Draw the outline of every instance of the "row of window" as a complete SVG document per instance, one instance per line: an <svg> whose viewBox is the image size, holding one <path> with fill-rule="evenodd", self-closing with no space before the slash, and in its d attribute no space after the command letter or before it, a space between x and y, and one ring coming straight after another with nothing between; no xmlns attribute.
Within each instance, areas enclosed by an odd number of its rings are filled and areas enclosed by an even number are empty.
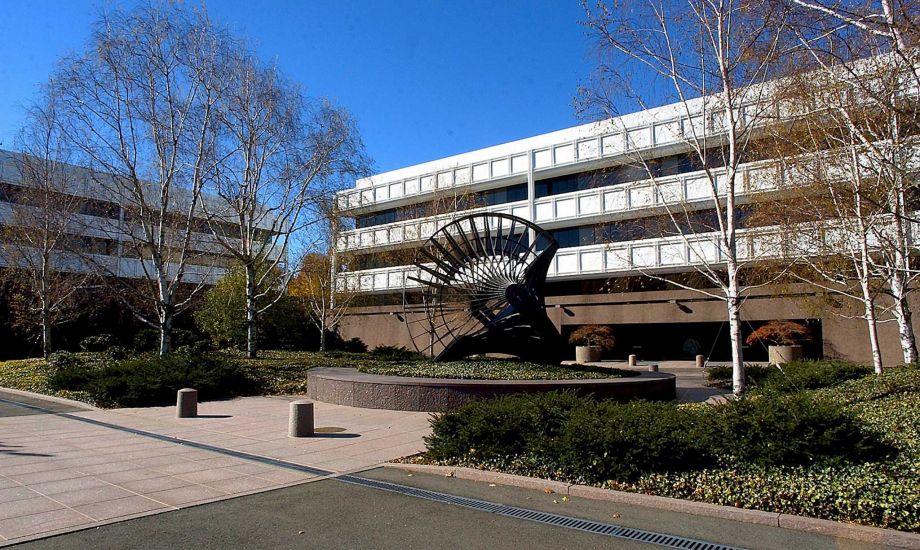
<svg viewBox="0 0 920 550"><path fill-rule="evenodd" d="M696 153L685 153L649 160L643 163L623 164L595 171L578 173L541 180L535 182L535 198L539 198L595 188L619 185L648 179L651 177L660 178L698 171L707 168L719 168L725 166L725 156L721 148L706 150L705 163Z"/></svg>
<svg viewBox="0 0 920 550"><path fill-rule="evenodd" d="M81 235L66 235L53 245L53 249L62 252L69 252L110 256L119 256L123 258L137 258L150 259L152 255L149 248L142 246L138 248L130 242L122 242L119 251L119 241L111 239ZM187 264L228 268L233 264L234 259L226 255L200 252L193 252L187 259ZM9 243L10 235L4 240ZM174 260L178 260L178 251ZM29 246L28 242L22 245Z"/></svg>
<svg viewBox="0 0 920 550"><path fill-rule="evenodd" d="M649 179L650 175L657 178L682 174L701 170L705 167L714 168L725 166L724 153L719 147L706 151L705 163L694 153L684 153L653 159L641 164L624 164L600 170L578 173L535 181L535 199L555 195L602 187L624 184ZM426 217L452 210L460 211L474 208L527 200L527 184L519 184L513 186L474 193L456 198L454 203L447 208L433 201L356 216L355 221L357 228L366 228L384 224Z"/></svg>
<svg viewBox="0 0 920 550"><path fill-rule="evenodd" d="M713 232L719 229L717 212L713 209L686 213L676 213L673 218L667 214L607 223L562 228L549 231L550 235L556 240L560 248L568 248L673 236L684 234ZM353 271L410 265L416 261L416 249L412 248L358 255L348 262L347 270ZM737 227L742 228L758 225L749 209L738 207ZM538 236L537 249L542 250L549 244L545 239ZM522 243L527 243L527 238L525 234Z"/></svg>
<svg viewBox="0 0 920 550"><path fill-rule="evenodd" d="M39 208L65 208L78 214L115 219L119 218L120 209L118 205L110 202L54 192L45 193L38 189L5 183L0 183L0 202L33 206Z"/></svg>
<svg viewBox="0 0 920 550"><path fill-rule="evenodd" d="M497 205L526 200L527 196L527 187L526 183L516 185L441 199L413 205L385 210L369 214L356 216L355 223L357 228L365 228L390 223L415 219L450 212Z"/></svg>
<svg viewBox="0 0 920 550"><path fill-rule="evenodd" d="M55 192L44 193L39 189L0 182L0 202L28 205L38 208L57 208L78 214L115 220L119 219L123 210L124 221L140 219L139 209L135 206L122 209L118 203ZM216 232L228 238L241 238L240 225L226 222L218 222L197 218L192 223L192 231L207 234ZM270 234L267 230L257 229L256 239L268 238ZM184 214L175 213L175 220L181 226L184 220Z"/></svg>
<svg viewBox="0 0 920 550"><path fill-rule="evenodd" d="M609 243L621 242L681 235L713 232L719 230L718 213L713 209L689 213L677 213L672 217L668 214L599 224L564 228L548 231L562 248L567 248ZM735 227L744 228L753 225L753 218L749 209L739 207ZM543 250L548 243L538 238L538 249Z"/></svg>

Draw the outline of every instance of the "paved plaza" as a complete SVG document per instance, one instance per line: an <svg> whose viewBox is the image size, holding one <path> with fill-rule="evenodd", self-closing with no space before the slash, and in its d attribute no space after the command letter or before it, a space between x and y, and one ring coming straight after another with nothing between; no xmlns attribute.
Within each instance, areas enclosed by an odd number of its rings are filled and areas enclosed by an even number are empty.
<svg viewBox="0 0 920 550"><path fill-rule="evenodd" d="M657 537L685 537L698 541L751 548L874 548L878 546L825 535L628 504L562 496L547 489L514 487L415 472L377 468L382 463L424 450L424 438L430 431L428 413L364 409L315 402L317 437L297 439L287 437L289 403L295 398L259 397L200 403L198 418L176 419L174 407L102 410L75 403L0 389L0 546L22 543L39 548L161 548L192 544L199 548L317 546L332 548L528 547L637 548L651 547L639 538L615 538L573 526L584 520L641 530ZM698 373L685 373L687 390L704 390ZM555 514L561 523L550 525L533 518L535 512ZM417 489L440 492L438 498L418 494ZM460 502L464 498L480 499L474 506ZM667 365L668 370L684 371L685 365ZM521 507L517 513L502 506Z"/></svg>
<svg viewBox="0 0 920 550"><path fill-rule="evenodd" d="M294 398L258 397L199 404L199 418L176 420L174 407L134 409L96 410L8 393L0 390L0 545L51 534L296 484L343 472L363 469L423 450L428 427L428 414L360 409L316 403L317 437L305 439L287 438L288 404ZM298 471L254 458L276 459L310 468Z"/></svg>

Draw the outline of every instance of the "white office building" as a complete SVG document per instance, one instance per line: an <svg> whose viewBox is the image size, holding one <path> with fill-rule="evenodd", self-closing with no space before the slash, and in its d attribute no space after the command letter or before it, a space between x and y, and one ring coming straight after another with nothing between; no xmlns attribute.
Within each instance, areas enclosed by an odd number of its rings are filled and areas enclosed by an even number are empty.
<svg viewBox="0 0 920 550"><path fill-rule="evenodd" d="M553 234L560 246L548 272L548 313L564 336L580 324L610 324L618 335L614 358L633 353L648 359L684 359L700 353L717 360L728 358L726 311L724 302L693 291L675 289L649 275L693 273L695 263L719 264L719 248L704 231L693 230L698 246L677 234L668 207L696 210L702 227L714 206L709 179L683 136L707 131L716 144L720 133L717 120L702 120L699 100L688 105L669 105L598 123L586 124L386 172L363 179L337 196L339 209L356 224L339 237L338 251L348 252L347 270L339 275L339 289L360 293L360 303L343 322L343 337L361 337L368 345L412 345L400 316L403 290L416 284L407 277L416 273L411 252L443 225L471 211L505 212L533 221ZM831 315L817 317L803 304L814 289L787 286L755 289L746 298L741 314L747 333L768 320L789 319L808 324L813 335L808 354L864 359L868 349L863 322ZM738 185L740 199L780 186L786 176L773 160L752 158L742 165ZM765 228L742 223L737 246L741 260L762 256L771 238ZM890 326L881 327L884 354L893 359L900 355L896 331ZM461 197L459 211L431 208L432 201ZM746 352L749 360L766 358L766 350L753 348ZM725 169L709 166L717 175Z"/></svg>

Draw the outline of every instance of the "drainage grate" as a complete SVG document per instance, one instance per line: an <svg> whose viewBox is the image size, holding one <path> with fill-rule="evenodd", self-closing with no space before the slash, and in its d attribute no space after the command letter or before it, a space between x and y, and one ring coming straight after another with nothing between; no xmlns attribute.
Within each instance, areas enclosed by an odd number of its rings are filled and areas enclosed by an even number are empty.
<svg viewBox="0 0 920 550"><path fill-rule="evenodd" d="M372 479L350 474L337 475L330 471L239 451L132 428L66 413L57 413L41 407L0 398L0 403L12 405L56 415L68 419L162 441L269 465L319 476L326 476L347 483L432 501L454 505L514 518L602 535L648 543L670 548L689 550L742 550L736 547L606 523L522 508Z"/></svg>
<svg viewBox="0 0 920 550"><path fill-rule="evenodd" d="M443 503L456 505L509 517L602 535L648 543L664 547L689 550L740 550L735 547L667 534L653 532L606 523L511 506L438 492L351 475L342 475L335 479L348 483Z"/></svg>

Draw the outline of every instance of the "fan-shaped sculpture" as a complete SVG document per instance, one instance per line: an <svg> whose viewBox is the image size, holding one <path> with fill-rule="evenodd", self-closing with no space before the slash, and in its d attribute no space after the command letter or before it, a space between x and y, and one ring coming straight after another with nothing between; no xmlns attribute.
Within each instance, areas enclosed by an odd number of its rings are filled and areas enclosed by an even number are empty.
<svg viewBox="0 0 920 550"><path fill-rule="evenodd" d="M433 234L419 250L416 257L417 276L408 276L409 281L421 286L421 293L408 287L404 292L404 318L417 350L436 356L436 360L454 360L478 354L493 353L513 355L528 361L557 364L561 361L564 347L560 335L545 312L544 290L547 271L559 246L549 233L527 220L506 214L484 213L465 216L448 224Z"/></svg>

